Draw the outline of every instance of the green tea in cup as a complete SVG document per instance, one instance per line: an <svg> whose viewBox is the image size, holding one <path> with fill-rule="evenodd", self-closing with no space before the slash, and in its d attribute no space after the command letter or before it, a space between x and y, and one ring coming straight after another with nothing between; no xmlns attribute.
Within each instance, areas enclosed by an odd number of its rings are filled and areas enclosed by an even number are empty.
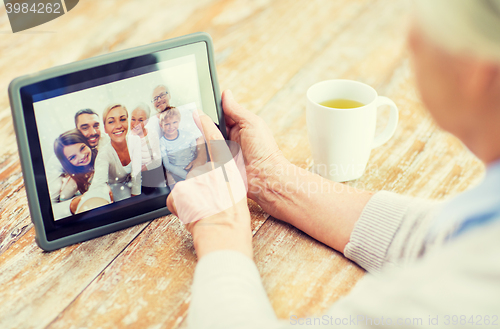
<svg viewBox="0 0 500 329"><path fill-rule="evenodd" d="M327 107L339 109L350 109L364 106L366 105L360 102L348 99L332 99L318 103L321 105Z"/></svg>

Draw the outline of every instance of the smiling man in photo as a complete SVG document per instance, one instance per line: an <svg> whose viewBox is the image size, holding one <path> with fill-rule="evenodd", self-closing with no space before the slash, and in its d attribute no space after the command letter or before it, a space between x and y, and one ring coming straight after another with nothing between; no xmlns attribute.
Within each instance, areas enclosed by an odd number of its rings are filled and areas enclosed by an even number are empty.
<svg viewBox="0 0 500 329"><path fill-rule="evenodd" d="M100 125L99 117L97 113L90 109L83 109L78 111L75 115L75 125L78 130L83 134L92 148L99 148L99 144L101 140L101 136Z"/></svg>

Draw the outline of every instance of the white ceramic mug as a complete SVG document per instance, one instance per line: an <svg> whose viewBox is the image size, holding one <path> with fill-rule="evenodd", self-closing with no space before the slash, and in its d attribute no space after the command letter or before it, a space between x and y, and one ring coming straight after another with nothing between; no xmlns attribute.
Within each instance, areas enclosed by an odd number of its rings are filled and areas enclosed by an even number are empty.
<svg viewBox="0 0 500 329"><path fill-rule="evenodd" d="M338 79L319 82L310 87L307 92L307 110L306 114L309 139L314 163L313 171L330 180L341 182L357 179L363 175L372 149L385 143L392 137L396 129L398 120L398 109L394 102L385 96L378 96L374 88L360 82L349 80L342 80ZM365 106L349 109L335 109L318 104L331 99L347 99L361 102ZM390 105L390 118L384 131L375 137L377 114L377 108L383 105Z"/></svg>

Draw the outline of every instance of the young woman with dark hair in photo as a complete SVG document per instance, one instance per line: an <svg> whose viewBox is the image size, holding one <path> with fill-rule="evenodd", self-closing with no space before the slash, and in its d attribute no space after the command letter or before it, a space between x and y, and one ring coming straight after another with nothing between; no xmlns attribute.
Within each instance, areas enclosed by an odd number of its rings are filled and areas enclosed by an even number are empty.
<svg viewBox="0 0 500 329"><path fill-rule="evenodd" d="M56 200L52 198L53 203L61 202L72 199L70 207L71 213L74 214L82 195L77 194L84 194L89 188L94 172L94 165L97 154L97 149L92 149L87 140L77 129L73 129L62 134L54 141L54 151L64 170L65 174L61 175L57 181L50 186L51 192L57 191L56 196ZM60 216L55 214L56 219Z"/></svg>

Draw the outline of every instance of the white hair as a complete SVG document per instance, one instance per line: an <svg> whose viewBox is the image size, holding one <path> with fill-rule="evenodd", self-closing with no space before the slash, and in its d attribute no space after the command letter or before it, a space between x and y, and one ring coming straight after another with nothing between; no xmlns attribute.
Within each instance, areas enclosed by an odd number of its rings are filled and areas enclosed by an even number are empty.
<svg viewBox="0 0 500 329"><path fill-rule="evenodd" d="M153 91L159 88L161 88L165 89L167 93L170 93L170 91L168 87L166 85L162 84L160 84L156 85L153 89Z"/></svg>
<svg viewBox="0 0 500 329"><path fill-rule="evenodd" d="M136 109L140 109L144 111L146 115L146 118L149 119L150 117L150 106L143 102L139 102L134 108L134 112Z"/></svg>
<svg viewBox="0 0 500 329"><path fill-rule="evenodd" d="M417 20L424 33L438 44L449 51L455 53L466 53L489 60L500 61L500 0L413 0L414 6L416 12Z"/></svg>

